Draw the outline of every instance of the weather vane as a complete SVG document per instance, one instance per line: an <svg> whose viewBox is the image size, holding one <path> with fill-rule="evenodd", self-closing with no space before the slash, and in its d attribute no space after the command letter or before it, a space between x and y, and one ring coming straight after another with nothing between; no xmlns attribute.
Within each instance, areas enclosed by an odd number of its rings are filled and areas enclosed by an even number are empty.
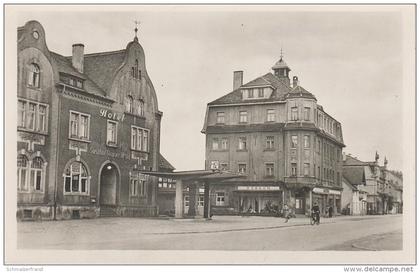
<svg viewBox="0 0 420 273"><path fill-rule="evenodd" d="M283 49L281 47L281 53L280 56L282 60L283 57Z"/></svg>
<svg viewBox="0 0 420 273"><path fill-rule="evenodd" d="M140 21L136 20L134 21L135 25L135 30L134 28L135 32L135 36L137 39L138 26L140 25Z"/></svg>

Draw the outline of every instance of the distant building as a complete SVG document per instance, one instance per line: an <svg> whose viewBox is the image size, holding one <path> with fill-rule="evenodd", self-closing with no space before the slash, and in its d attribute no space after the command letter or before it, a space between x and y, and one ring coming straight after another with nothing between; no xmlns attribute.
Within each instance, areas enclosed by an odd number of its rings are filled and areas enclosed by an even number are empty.
<svg viewBox="0 0 420 273"><path fill-rule="evenodd" d="M63 56L48 49L42 25L36 21L30 21L18 29L18 69L17 112L18 116L17 133L17 173L18 205L17 218L22 219L51 219L90 218L100 216L157 216L157 179L140 174L140 170L157 170L163 158L160 154L160 126L162 113L159 109L155 90L146 69L144 52L136 36L124 49L116 51L85 54L83 44L73 44L72 56Z"/></svg>
<svg viewBox="0 0 420 273"><path fill-rule="evenodd" d="M351 184L356 185L359 190L367 193L367 214L377 214L402 213L402 189L402 174L398 172L389 170L387 168L387 161L385 158L383 167L379 165L379 155L375 154L375 161L370 161L364 162L349 154L345 154L343 162L343 172L344 176ZM361 181L360 173L363 173L363 178L365 182Z"/></svg>
<svg viewBox="0 0 420 273"><path fill-rule="evenodd" d="M281 57L272 68L274 73L268 73L243 85L243 71L234 72L233 91L212 102L208 103L203 132L206 136L206 170L217 165L220 169L247 174L247 178L225 181L213 185L211 189L211 197L212 210L215 214L266 213L270 207L282 207L285 203L292 207L298 215L308 212L313 202L318 202L323 213L329 207L333 207L335 212L341 211L342 169L342 148L344 147L341 124L326 112L318 103L314 95L299 85L298 78L294 76L292 86L289 77L290 68Z"/></svg>
<svg viewBox="0 0 420 273"><path fill-rule="evenodd" d="M342 209L341 213L345 215L367 215L367 193L363 189L364 186L366 186L366 181L363 167L356 167L354 168L343 168L343 188L341 200L341 205Z"/></svg>

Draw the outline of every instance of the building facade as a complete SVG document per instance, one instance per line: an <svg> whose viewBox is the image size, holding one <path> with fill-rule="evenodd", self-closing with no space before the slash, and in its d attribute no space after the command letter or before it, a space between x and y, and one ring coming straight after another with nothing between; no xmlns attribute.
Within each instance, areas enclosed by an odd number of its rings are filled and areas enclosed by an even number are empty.
<svg viewBox="0 0 420 273"><path fill-rule="evenodd" d="M403 195L403 180L402 173L396 171L388 170L387 166L388 162L385 157L382 167L379 163L379 156L376 152L375 161L362 161L349 154L344 154L343 165L344 176L353 184L357 186L359 190L366 193L366 200L367 206L366 213L371 215L376 214L402 213ZM365 183L361 182L360 178L356 178L356 173L363 173L365 181Z"/></svg>
<svg viewBox="0 0 420 273"><path fill-rule="evenodd" d="M225 181L213 185L211 189L212 211L216 214L257 213L262 214L278 209L287 204L298 214L307 214L313 203L318 202L323 213L331 206L336 213L340 211L341 202L342 148L344 147L341 124L331 116L318 104L315 96L299 85L298 78L294 76L292 86L289 77L290 68L282 58L272 67L274 73L268 73L243 85L243 71L234 71L233 91L207 105L204 127L202 131L206 136L206 169L216 166L221 169L247 174L247 178Z"/></svg>
<svg viewBox="0 0 420 273"><path fill-rule="evenodd" d="M18 113L17 174L18 202L17 218L22 219L53 219L90 218L100 216L152 216L158 214L157 197L157 179L140 174L140 170L158 170L162 157L160 153L160 126L162 114L158 107L156 92L146 70L144 51L138 41L136 28L136 37L122 50L89 54L84 54L84 44L75 44L72 48L72 56L65 57L49 50L46 43L44 29L38 21L30 21L18 29Z"/></svg>

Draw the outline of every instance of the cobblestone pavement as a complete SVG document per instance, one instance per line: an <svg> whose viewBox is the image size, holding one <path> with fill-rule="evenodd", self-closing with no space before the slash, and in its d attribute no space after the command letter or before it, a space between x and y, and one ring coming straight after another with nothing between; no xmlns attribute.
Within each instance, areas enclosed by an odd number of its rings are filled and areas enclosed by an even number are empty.
<svg viewBox="0 0 420 273"><path fill-rule="evenodd" d="M329 248L334 249L341 244L374 235L400 231L402 227L402 215L385 215L383 216L343 216L332 218L321 218L321 226L310 226L308 218L291 218L287 224L283 218L268 217L214 216L212 220L194 219L171 220L155 218L101 218L89 220L49 221L39 222L18 222L18 247L36 249L165 249L188 249L257 250L313 250ZM365 248L373 244L372 240L360 245ZM396 236L394 240L399 241Z"/></svg>

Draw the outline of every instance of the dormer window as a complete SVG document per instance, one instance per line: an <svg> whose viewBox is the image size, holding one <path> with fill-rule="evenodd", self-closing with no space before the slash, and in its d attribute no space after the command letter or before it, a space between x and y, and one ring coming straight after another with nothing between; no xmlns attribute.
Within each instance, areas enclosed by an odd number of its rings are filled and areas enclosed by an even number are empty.
<svg viewBox="0 0 420 273"><path fill-rule="evenodd" d="M40 69L38 65L34 63L33 63L29 66L28 71L28 84L29 86L39 88L40 86Z"/></svg>
<svg viewBox="0 0 420 273"><path fill-rule="evenodd" d="M254 89L248 89L248 98L254 98Z"/></svg>
<svg viewBox="0 0 420 273"><path fill-rule="evenodd" d="M264 98L264 89L262 88L258 88L258 97L262 98L263 96Z"/></svg>
<svg viewBox="0 0 420 273"><path fill-rule="evenodd" d="M141 79L141 70L139 68L139 63L137 59L135 61L135 65L132 67L131 72L131 76L136 79Z"/></svg>
<svg viewBox="0 0 420 273"><path fill-rule="evenodd" d="M293 121L297 121L298 119L298 107L292 107L291 110L291 120Z"/></svg>

